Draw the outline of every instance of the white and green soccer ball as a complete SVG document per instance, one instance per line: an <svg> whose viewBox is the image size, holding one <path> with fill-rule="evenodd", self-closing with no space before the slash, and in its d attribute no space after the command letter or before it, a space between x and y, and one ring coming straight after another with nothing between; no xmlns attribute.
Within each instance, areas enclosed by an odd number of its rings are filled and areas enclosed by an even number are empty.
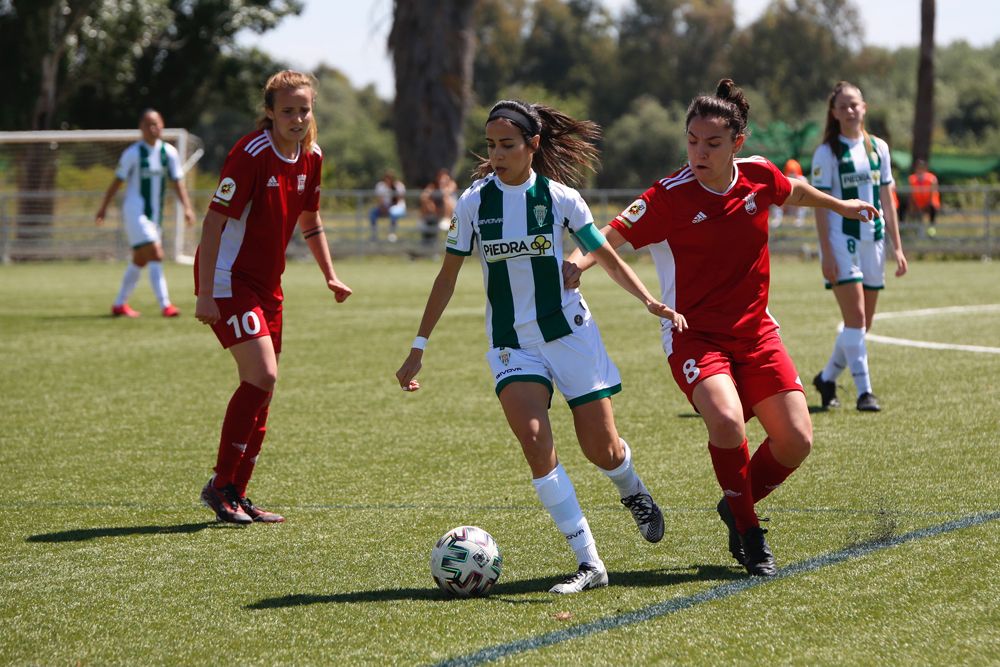
<svg viewBox="0 0 1000 667"><path fill-rule="evenodd" d="M475 526L459 526L447 532L438 540L431 553L431 575L440 589L451 595L462 597L479 596L487 595L501 575L503 560L498 547L493 537L483 529Z"/></svg>

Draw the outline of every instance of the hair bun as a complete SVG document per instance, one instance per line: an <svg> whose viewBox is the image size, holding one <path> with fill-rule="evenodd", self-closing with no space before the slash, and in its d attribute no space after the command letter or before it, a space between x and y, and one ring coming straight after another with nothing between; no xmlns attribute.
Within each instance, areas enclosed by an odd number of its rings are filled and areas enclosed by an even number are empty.
<svg viewBox="0 0 1000 667"><path fill-rule="evenodd" d="M731 93L735 87L735 83L732 79L726 78L720 80L717 85L716 95L720 98L725 99L729 99Z"/></svg>

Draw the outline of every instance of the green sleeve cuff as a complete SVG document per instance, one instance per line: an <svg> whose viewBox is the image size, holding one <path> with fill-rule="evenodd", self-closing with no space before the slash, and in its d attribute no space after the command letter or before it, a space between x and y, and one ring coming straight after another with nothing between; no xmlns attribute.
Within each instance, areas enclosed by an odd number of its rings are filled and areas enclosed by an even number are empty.
<svg viewBox="0 0 1000 667"><path fill-rule="evenodd" d="M575 232L571 231L571 235L585 255L606 243L606 238L596 227L593 223L588 223L579 230Z"/></svg>

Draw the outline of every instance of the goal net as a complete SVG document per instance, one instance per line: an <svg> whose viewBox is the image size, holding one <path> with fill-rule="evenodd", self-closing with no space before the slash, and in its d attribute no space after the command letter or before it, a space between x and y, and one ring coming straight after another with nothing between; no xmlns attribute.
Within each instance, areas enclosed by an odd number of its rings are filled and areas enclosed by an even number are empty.
<svg viewBox="0 0 1000 667"><path fill-rule="evenodd" d="M121 221L122 189L110 203L102 228L95 225L95 215L105 192L115 177L115 170L122 152L132 143L142 138L138 129L124 130L92 130L0 132L0 261L7 262L18 260L120 258L128 255L129 247ZM190 228L185 226L182 208L171 186L164 200L163 223L163 245L166 253L176 261L190 263L197 243ZM184 129L165 128L161 139L177 147L184 169L184 180L190 194L194 189L195 166L204 153L201 139Z"/></svg>

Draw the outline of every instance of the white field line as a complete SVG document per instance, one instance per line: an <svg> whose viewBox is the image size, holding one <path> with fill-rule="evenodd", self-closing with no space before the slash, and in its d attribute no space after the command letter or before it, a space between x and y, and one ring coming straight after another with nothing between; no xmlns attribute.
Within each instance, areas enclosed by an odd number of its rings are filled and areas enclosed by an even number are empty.
<svg viewBox="0 0 1000 667"><path fill-rule="evenodd" d="M876 334L866 334L865 339L888 344L912 347L924 349L972 352L977 353L1000 354L1000 347L996 347L922 341ZM876 314L875 321L912 317L991 312L1000 312L1000 304L988 304L986 305L958 306L900 311Z"/></svg>

